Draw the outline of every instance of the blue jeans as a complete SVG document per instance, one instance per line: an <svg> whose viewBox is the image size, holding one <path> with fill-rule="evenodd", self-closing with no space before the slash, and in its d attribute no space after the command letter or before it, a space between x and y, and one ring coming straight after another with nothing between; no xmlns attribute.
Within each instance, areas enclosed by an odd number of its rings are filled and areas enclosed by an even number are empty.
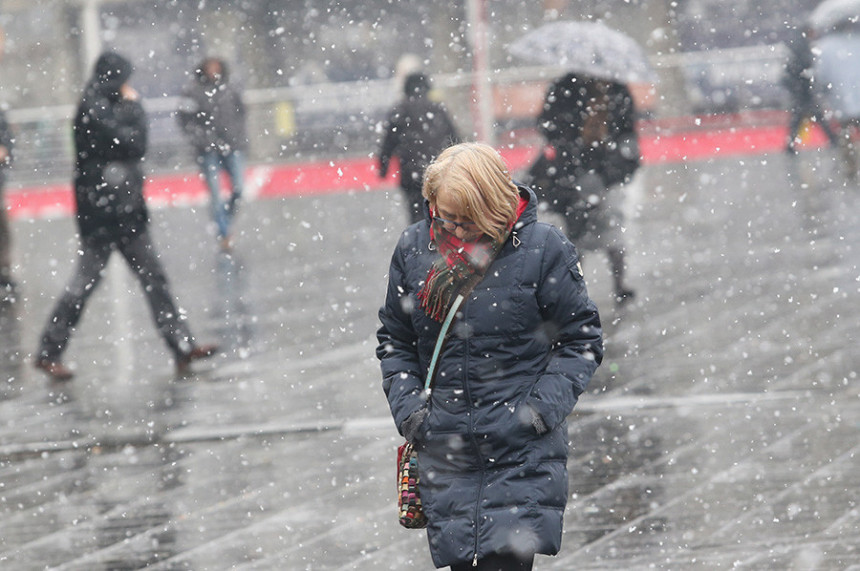
<svg viewBox="0 0 860 571"><path fill-rule="evenodd" d="M208 150L199 155L198 160L202 175L211 195L211 212L217 227L218 237L223 238L229 236L229 229L239 201L243 192L243 183L245 163L243 153L239 151L231 151L224 154L216 150ZM225 171L230 178L231 192L229 199L225 201L222 196L220 180L221 169Z"/></svg>

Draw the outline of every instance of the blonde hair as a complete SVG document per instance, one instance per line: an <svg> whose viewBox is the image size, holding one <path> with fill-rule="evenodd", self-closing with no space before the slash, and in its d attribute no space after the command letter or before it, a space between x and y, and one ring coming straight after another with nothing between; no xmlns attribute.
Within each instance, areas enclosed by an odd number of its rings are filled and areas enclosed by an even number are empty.
<svg viewBox="0 0 860 571"><path fill-rule="evenodd" d="M519 196L518 189L512 180L505 163L497 151L488 145L480 143L462 143L447 148L425 170L422 194L435 210L438 193L443 190L464 216L472 220L481 232L499 241L507 229L515 220Z"/></svg>

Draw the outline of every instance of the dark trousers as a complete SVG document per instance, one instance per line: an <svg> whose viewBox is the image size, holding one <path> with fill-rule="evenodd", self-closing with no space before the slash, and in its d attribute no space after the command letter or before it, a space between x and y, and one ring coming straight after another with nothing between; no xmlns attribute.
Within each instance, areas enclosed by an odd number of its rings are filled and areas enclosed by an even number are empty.
<svg viewBox="0 0 860 571"><path fill-rule="evenodd" d="M477 566L473 566L471 562L456 564L451 566L451 571L531 571L533 567L533 556L529 556L526 560L520 559L513 555L493 554L479 560Z"/></svg>
<svg viewBox="0 0 860 571"><path fill-rule="evenodd" d="M119 250L142 286L158 331L176 357L188 354L193 347L193 338L183 317L177 309L170 293L165 272L155 252L148 232L145 230L131 237L113 238L103 236L82 238L76 271L57 304L43 332L39 352L39 359L59 360L69 341L72 329L76 326L88 300L99 284L104 274L104 270L114 249Z"/></svg>

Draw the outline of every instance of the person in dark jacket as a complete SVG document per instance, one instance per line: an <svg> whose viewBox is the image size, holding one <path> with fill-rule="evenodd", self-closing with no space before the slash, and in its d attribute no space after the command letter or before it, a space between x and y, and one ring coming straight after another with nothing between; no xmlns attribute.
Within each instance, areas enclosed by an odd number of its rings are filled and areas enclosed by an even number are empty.
<svg viewBox="0 0 860 571"><path fill-rule="evenodd" d="M377 357L381 362L384 391L397 429L417 447L421 501L429 521L427 529L431 554L436 567L451 566L451 570L531 570L535 553L554 555L560 550L564 509L568 496L568 436L566 419L603 358L602 334L598 311L588 295L574 247L557 228L537 221L537 198L529 188L514 184L500 155L486 144L466 143L447 148L426 170L423 193L429 204L428 218L405 229L391 259L387 296L379 314ZM423 392L424 380L441 325L455 295L466 292L438 362L431 393Z"/></svg>
<svg viewBox="0 0 860 571"><path fill-rule="evenodd" d="M195 70L193 78L183 91L182 98L177 114L178 121L194 147L201 174L210 192L212 216L217 228L217 237L223 250L228 251L232 248L231 225L244 189L245 154L248 146L246 126L246 111L240 90L230 81L226 62L218 58L210 57L203 60ZM222 171L226 172L231 186L229 199L225 200L222 196L220 176Z"/></svg>
<svg viewBox="0 0 860 571"><path fill-rule="evenodd" d="M568 238L584 251L605 249L611 265L615 297L618 303L624 303L632 299L636 293L625 284L625 252L622 234L623 217L621 207L623 199L623 185L629 181L640 166L639 144L634 119L635 111L631 94L624 84L568 74L552 84L548 90L542 110L538 118L538 128L548 142L544 152L530 169L534 184L551 209L565 216L565 227Z"/></svg>
<svg viewBox="0 0 860 571"><path fill-rule="evenodd" d="M811 46L814 36L814 31L810 26L796 31L787 43L789 50L789 57L785 65L782 82L789 94L790 100L790 114L788 138L786 145L786 152L792 155L796 153L797 138L802 124L805 119L813 121L821 127L833 147L837 147L839 140L837 135L830 126L824 114L818 99L814 82L814 57Z"/></svg>
<svg viewBox="0 0 860 571"><path fill-rule="evenodd" d="M405 199L410 217L410 224L423 219L422 177L425 168L440 151L459 140L457 130L443 104L432 101L429 97L430 85L428 78L422 72L408 75L404 85L405 98L391 110L387 119L384 136L379 155L379 174L381 178L386 178L392 156L398 156L400 163L400 178L399 183Z"/></svg>
<svg viewBox="0 0 860 571"><path fill-rule="evenodd" d="M5 299L14 292L15 286L11 270L11 234L7 212L5 207L4 196L6 169L11 165L14 140L11 128L8 122L4 111L0 108L0 300Z"/></svg>
<svg viewBox="0 0 860 571"><path fill-rule="evenodd" d="M105 52L97 60L92 77L85 89L76 112L73 129L76 155L74 184L80 242L77 271L65 288L42 334L35 365L56 380L69 380L74 373L62 363L62 356L89 298L99 284L111 254L115 248L122 254L141 284L158 330L174 356L178 374L187 372L192 361L213 355L217 349L214 345L197 345L168 288L168 281L149 234L149 216L143 194L143 173L141 163L146 152L148 131L146 116L137 93L127 82L132 72L132 64L115 52Z"/></svg>

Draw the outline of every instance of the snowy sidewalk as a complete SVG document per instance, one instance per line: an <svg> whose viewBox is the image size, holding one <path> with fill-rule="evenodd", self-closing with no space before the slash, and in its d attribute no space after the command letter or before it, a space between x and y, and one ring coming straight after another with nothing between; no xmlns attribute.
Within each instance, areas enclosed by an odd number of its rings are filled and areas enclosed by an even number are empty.
<svg viewBox="0 0 860 571"><path fill-rule="evenodd" d="M71 269L75 227L69 218L14 221L20 302L0 308L0 563L2 569L249 569L336 570L431 569L424 533L399 529L394 508L394 456L397 437L380 388L374 336L389 257L406 215L385 190L251 200L240 214L235 256L221 256L209 238L205 205L155 210L153 233L177 296L198 338L221 341L225 352L190 379L174 380L167 350L157 336L136 283L117 258L94 296L67 353L78 377L64 387L51 386L30 364L39 332ZM650 165L630 188L628 230L630 281L637 290L636 304L619 311L611 302L607 262L601 253L587 256L584 268L606 328L607 358L571 419L571 493L562 552L557 558L538 557L536 569L848 569L860 559L860 411L856 317L860 308L860 187L844 184L823 152L802 153L795 163L781 154Z"/></svg>

